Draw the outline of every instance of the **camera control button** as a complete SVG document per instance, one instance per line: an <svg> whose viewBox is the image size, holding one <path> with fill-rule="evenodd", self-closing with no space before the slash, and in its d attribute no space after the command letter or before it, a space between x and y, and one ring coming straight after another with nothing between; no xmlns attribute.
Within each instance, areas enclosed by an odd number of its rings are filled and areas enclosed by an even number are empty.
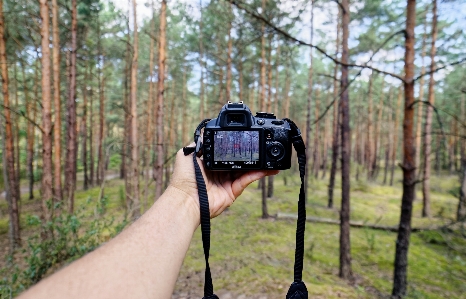
<svg viewBox="0 0 466 299"><path fill-rule="evenodd" d="M205 133L206 136L210 136L211 135L211 131L206 130Z"/></svg>
<svg viewBox="0 0 466 299"><path fill-rule="evenodd" d="M280 120L276 120L272 121L272 124L276 125L280 125L284 124L284 121Z"/></svg>
<svg viewBox="0 0 466 299"><path fill-rule="evenodd" d="M211 142L210 138L207 138L203 141L206 143L210 143Z"/></svg>
<svg viewBox="0 0 466 299"><path fill-rule="evenodd" d="M206 166L209 167L210 167L211 163L210 165L210 162L206 162Z"/></svg>
<svg viewBox="0 0 466 299"><path fill-rule="evenodd" d="M263 119L258 119L257 122L258 125L264 125L265 124L265 120Z"/></svg>
<svg viewBox="0 0 466 299"><path fill-rule="evenodd" d="M205 150L206 152L211 150L211 146L209 145L205 145Z"/></svg>

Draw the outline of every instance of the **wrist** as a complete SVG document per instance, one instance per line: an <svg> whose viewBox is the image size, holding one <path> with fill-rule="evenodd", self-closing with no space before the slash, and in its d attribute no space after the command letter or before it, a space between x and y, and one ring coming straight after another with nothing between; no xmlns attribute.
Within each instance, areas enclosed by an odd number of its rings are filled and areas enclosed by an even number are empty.
<svg viewBox="0 0 466 299"><path fill-rule="evenodd" d="M169 201L174 201L178 204L177 208L179 208L181 213L186 213L186 215L192 222L196 228L200 225L200 215L199 202L196 189L196 196L193 196L193 192L189 192L175 185L170 184L164 193L164 195L171 199Z"/></svg>

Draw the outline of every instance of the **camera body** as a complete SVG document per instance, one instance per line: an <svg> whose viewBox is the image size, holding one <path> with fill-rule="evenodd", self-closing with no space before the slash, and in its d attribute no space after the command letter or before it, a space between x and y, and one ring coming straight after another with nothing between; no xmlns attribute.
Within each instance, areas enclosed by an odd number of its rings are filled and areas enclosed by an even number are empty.
<svg viewBox="0 0 466 299"><path fill-rule="evenodd" d="M254 117L249 108L242 102L236 103L228 102L221 110L217 118L209 121L204 129L203 138L203 154L204 166L210 170L282 170L291 168L291 160L292 144L290 136L291 129L287 121L276 119L273 113L258 112Z"/></svg>

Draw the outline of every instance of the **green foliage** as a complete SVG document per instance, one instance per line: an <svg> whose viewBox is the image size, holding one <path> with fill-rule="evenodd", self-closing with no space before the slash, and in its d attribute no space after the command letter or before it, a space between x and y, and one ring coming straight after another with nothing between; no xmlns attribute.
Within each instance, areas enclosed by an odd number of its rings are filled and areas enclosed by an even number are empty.
<svg viewBox="0 0 466 299"><path fill-rule="evenodd" d="M106 197L102 198L99 202L93 203L91 197L77 210L75 214L68 214L62 209L60 204L56 204L53 210L55 214L49 222L43 223L37 215L28 215L26 223L28 227L35 227L36 233L27 238L27 245L22 250L21 255L24 256L24 262L26 266L23 270L10 259L9 265L0 271L2 273L10 273L10 278L3 278L3 284L8 286L13 290L13 294L17 294L23 290L36 283L55 269L62 265L70 262L92 251L102 243L108 240L120 232L127 224L126 220L116 222L114 217L107 218L101 217L105 212L108 201ZM97 212L98 216L89 218L88 210L92 210L92 206Z"/></svg>

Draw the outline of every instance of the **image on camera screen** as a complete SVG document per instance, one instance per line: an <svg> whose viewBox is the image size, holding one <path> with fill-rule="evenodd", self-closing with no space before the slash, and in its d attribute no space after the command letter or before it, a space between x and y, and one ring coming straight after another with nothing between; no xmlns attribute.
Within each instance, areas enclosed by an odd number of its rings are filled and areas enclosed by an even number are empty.
<svg viewBox="0 0 466 299"><path fill-rule="evenodd" d="M259 161L259 131L216 131L214 139L214 161L231 161L254 162Z"/></svg>

